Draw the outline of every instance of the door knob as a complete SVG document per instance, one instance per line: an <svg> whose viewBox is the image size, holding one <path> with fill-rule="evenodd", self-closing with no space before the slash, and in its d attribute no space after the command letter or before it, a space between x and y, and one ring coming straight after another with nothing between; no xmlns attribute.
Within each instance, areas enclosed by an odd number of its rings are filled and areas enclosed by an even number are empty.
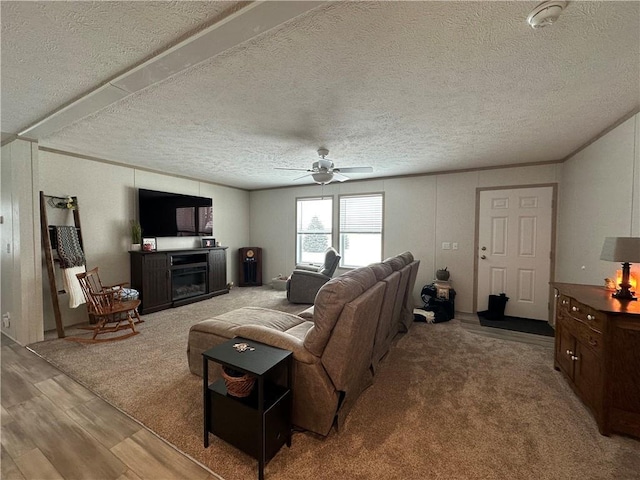
<svg viewBox="0 0 640 480"><path fill-rule="evenodd" d="M482 251L486 251L486 247L484 246L482 247L481 248Z"/></svg>
<svg viewBox="0 0 640 480"><path fill-rule="evenodd" d="M484 260L485 259L487 258L486 255L482 255L480 258Z"/></svg>

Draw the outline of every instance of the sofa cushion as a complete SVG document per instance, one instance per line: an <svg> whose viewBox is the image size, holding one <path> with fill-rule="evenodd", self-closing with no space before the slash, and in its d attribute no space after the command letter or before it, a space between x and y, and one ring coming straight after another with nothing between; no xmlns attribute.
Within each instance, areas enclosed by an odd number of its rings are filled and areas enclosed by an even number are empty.
<svg viewBox="0 0 640 480"><path fill-rule="evenodd" d="M398 271L402 269L405 265L405 263L403 259L399 257L395 256L397 257L392 257L385 260L382 263L389 265L394 271Z"/></svg>
<svg viewBox="0 0 640 480"><path fill-rule="evenodd" d="M318 292L316 297L313 320L314 325L309 331L305 339L304 345L310 352L317 356L321 356L328 341L332 331L345 305L360 295L366 290L376 283L376 278L372 270L367 267L361 267L334 278L325 284Z"/></svg>
<svg viewBox="0 0 640 480"><path fill-rule="evenodd" d="M188 352L189 365L192 372L202 376L202 352L223 341L234 337L246 335L245 327L253 326L261 327L272 332L280 332L288 337L295 347L296 342L302 344L302 340L313 323L291 314L284 312L257 307L243 307L197 323L191 326L189 333ZM311 355L307 353L303 360L308 362ZM260 338L248 337L260 342Z"/></svg>
<svg viewBox="0 0 640 480"><path fill-rule="evenodd" d="M295 337L299 338L300 333L299 327L306 331L311 327L311 323L295 315L284 312L257 307L244 307L220 315L214 318L202 321L192 326L190 331L208 333L217 335L218 337L231 338L239 334L234 330L239 326L248 325L258 325L279 331L284 332L292 331L296 333ZM304 327L305 323L310 325Z"/></svg>
<svg viewBox="0 0 640 480"><path fill-rule="evenodd" d="M403 259L405 263L405 265L408 265L414 261L414 258L411 252L407 251L406 251L396 256L398 256Z"/></svg>
<svg viewBox="0 0 640 480"><path fill-rule="evenodd" d="M374 263L369 266L375 275L378 281L382 280L388 276L394 271L390 265L383 263Z"/></svg>

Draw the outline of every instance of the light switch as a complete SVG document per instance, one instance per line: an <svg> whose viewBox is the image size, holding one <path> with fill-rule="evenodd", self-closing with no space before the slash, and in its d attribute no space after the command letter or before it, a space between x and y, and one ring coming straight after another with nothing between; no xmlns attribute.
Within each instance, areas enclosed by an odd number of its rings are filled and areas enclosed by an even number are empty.
<svg viewBox="0 0 640 480"><path fill-rule="evenodd" d="M454 250L458 250L458 244L457 242L453 242L452 245L452 249Z"/></svg>
<svg viewBox="0 0 640 480"><path fill-rule="evenodd" d="M450 242L443 242L442 245L442 249L447 250L451 249L451 245Z"/></svg>

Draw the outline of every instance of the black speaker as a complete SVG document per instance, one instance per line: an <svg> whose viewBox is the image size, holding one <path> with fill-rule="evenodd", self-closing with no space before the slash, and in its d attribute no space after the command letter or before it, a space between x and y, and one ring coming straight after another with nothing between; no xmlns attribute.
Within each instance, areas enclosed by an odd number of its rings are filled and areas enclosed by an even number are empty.
<svg viewBox="0 0 640 480"><path fill-rule="evenodd" d="M255 247L244 247L239 249L240 260L239 267L240 265L239 286L262 286L262 261L261 248Z"/></svg>

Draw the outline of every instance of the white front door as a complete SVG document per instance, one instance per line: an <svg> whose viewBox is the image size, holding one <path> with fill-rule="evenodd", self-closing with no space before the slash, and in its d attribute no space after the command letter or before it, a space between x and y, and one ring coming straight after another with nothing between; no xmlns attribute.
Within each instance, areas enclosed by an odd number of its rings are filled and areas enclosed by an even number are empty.
<svg viewBox="0 0 640 480"><path fill-rule="evenodd" d="M551 250L553 187L539 187L480 191L478 235L479 243L478 247L477 310L482 311L488 309L488 295L505 293L509 299L506 305L505 315L532 319L549 320L549 291Z"/></svg>

